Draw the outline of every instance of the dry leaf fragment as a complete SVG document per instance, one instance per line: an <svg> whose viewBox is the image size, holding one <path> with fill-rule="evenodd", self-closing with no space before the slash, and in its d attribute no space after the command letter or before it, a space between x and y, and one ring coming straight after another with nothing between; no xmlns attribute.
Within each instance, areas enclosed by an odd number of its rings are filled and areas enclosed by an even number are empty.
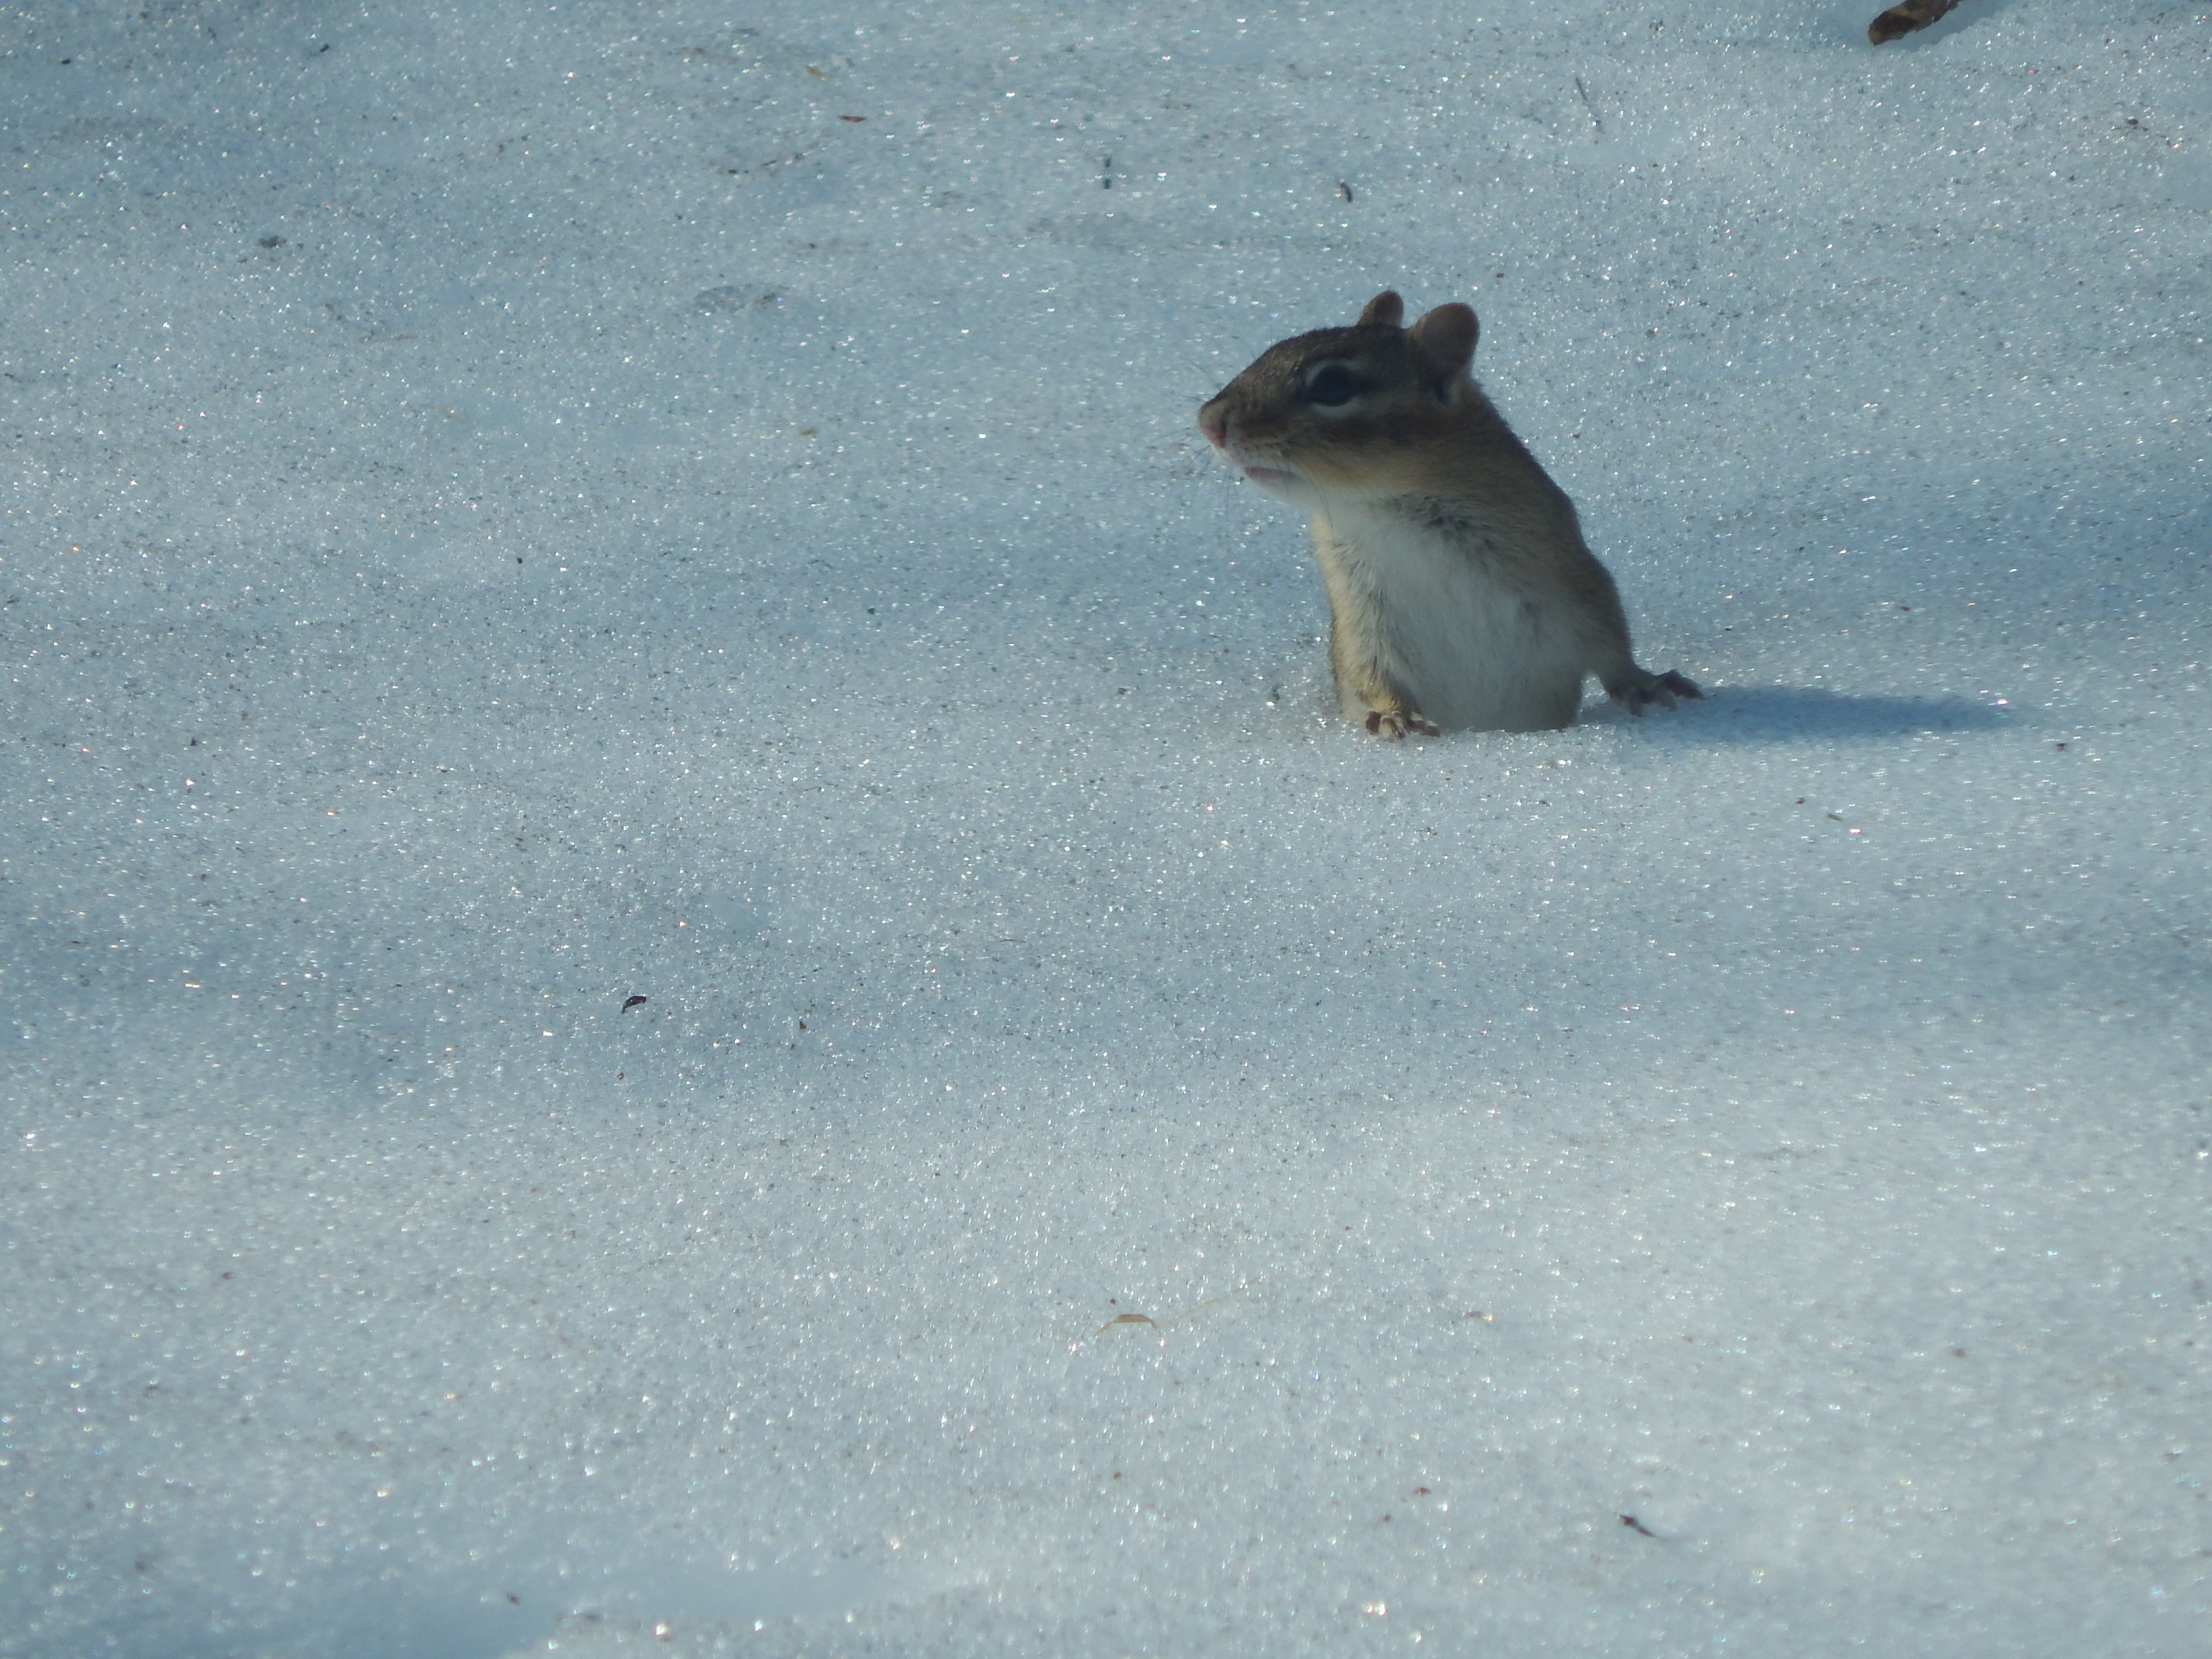
<svg viewBox="0 0 2212 1659"><path fill-rule="evenodd" d="M1960 0L1904 0L1880 14L1868 27L1870 43L1877 46L1931 25L1960 3Z"/></svg>
<svg viewBox="0 0 2212 1659"><path fill-rule="evenodd" d="M622 1006L624 1012L633 1007L645 1004L648 999L643 994L632 994L628 996Z"/></svg>
<svg viewBox="0 0 2212 1659"><path fill-rule="evenodd" d="M1117 1325L1139 1324L1156 1326L1157 1322L1150 1317L1140 1314L1125 1313L1115 1316L1100 1327L1097 1334Z"/></svg>

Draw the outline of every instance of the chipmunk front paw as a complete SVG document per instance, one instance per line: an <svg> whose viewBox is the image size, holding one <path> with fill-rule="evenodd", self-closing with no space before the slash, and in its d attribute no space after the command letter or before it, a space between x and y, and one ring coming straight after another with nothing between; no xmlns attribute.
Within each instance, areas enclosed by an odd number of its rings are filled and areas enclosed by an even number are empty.
<svg viewBox="0 0 2212 1659"><path fill-rule="evenodd" d="M1701 699L1704 695L1700 688L1679 672L1671 671L1657 676L1638 669L1635 678L1607 689L1609 698L1639 717L1647 708L1656 704L1670 708L1675 706L1677 698Z"/></svg>
<svg viewBox="0 0 2212 1659"><path fill-rule="evenodd" d="M1441 728L1415 710L1382 711L1371 709L1365 717L1365 727L1368 732L1387 741L1399 741L1409 735L1441 736Z"/></svg>

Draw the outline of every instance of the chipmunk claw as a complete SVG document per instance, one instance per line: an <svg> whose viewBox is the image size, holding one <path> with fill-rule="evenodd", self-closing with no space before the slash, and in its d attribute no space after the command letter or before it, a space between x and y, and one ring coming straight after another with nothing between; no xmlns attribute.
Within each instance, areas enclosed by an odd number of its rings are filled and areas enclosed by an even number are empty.
<svg viewBox="0 0 2212 1659"><path fill-rule="evenodd" d="M1705 694L1698 685L1676 671L1656 675L1639 670L1636 679L1606 688L1610 699L1639 718L1650 705L1673 708L1678 698L1702 699Z"/></svg>
<svg viewBox="0 0 2212 1659"><path fill-rule="evenodd" d="M1371 709L1365 717L1365 730L1386 741L1399 741L1409 735L1436 737L1442 735L1440 727L1416 710L1382 711Z"/></svg>

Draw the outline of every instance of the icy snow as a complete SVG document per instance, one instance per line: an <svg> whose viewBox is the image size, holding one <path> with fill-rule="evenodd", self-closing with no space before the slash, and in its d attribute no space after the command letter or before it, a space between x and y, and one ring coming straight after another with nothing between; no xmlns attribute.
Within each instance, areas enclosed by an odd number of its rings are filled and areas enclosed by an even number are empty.
<svg viewBox="0 0 2212 1659"><path fill-rule="evenodd" d="M1877 0L1302 5L261 3L24 4L0 21L0 635L8 674L0 865L7 1127L0 1310L0 1654L36 1656L688 1654L2201 1655L2212 1609L2212 1029L2206 1014L2212 8L1982 0L1878 52L1863 37ZM1206 455L1194 407L1274 338L1349 318L1382 286L1481 313L1477 373L1579 507L1626 597L1643 662L1705 684L1705 703L1547 734L1378 745L1334 716L1303 526Z"/></svg>

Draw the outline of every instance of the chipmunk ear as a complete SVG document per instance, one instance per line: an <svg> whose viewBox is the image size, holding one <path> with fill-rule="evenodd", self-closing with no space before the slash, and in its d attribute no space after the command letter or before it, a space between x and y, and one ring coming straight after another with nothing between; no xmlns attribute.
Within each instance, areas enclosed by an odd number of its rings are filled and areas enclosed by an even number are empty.
<svg viewBox="0 0 2212 1659"><path fill-rule="evenodd" d="M1358 319L1358 326L1396 326L1401 323L1403 313L1403 301L1397 293L1387 290L1378 295L1365 306Z"/></svg>
<svg viewBox="0 0 2212 1659"><path fill-rule="evenodd" d="M1440 381L1449 381L1468 372L1479 336L1479 322L1471 307L1454 301L1435 308L1420 318L1408 331L1412 343L1429 362Z"/></svg>

